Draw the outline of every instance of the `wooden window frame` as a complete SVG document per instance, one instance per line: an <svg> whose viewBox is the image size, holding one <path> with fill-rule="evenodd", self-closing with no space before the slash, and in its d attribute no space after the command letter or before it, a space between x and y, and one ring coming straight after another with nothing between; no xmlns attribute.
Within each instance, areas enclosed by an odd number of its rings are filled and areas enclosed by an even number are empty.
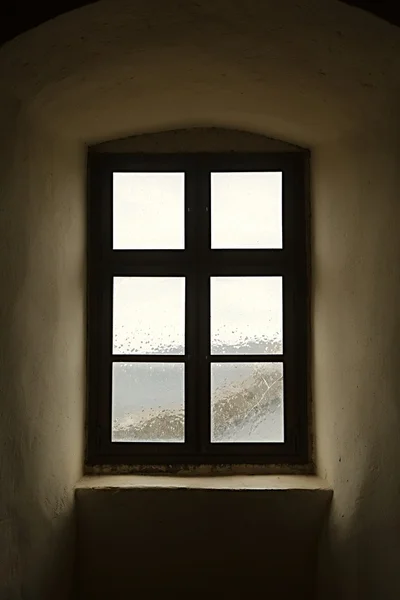
<svg viewBox="0 0 400 600"><path fill-rule="evenodd" d="M89 153L88 166L88 432L86 461L88 465L121 464L305 464L309 459L308 391L309 329L308 209L306 187L308 168L308 154L304 152L293 153L117 154ZM210 443L210 362L284 362L284 421L285 441L281 443ZM128 362L185 362L185 443L132 443L111 441L112 362L121 361ZM186 276L186 340L185 355L156 357L151 355L112 357L112 312L113 276ZM210 277L219 275L250 276L283 276L283 355L210 355ZM185 250L113 250L113 172L185 172ZM243 172L283 172L283 249L237 250L211 250L211 197L210 172Z"/></svg>

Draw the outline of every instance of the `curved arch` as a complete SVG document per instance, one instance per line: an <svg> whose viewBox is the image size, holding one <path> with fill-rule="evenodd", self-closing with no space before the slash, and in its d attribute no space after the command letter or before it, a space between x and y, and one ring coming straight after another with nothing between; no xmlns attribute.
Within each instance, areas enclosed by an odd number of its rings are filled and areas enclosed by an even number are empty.
<svg viewBox="0 0 400 600"><path fill-rule="evenodd" d="M2 15L2 20L0 28L0 45L5 43L10 40L43 23L60 15L98 1L99 0L69 0L61 6L59 5L41 9L36 7L36 11L29 14L19 14L10 16L6 15ZM391 1L381 2L379 4L373 3L363 0L338 0L370 12L394 24L400 25L399 17L396 9L394 5Z"/></svg>
<svg viewBox="0 0 400 600"><path fill-rule="evenodd" d="M395 119L400 79L400 36L398 30L333 0L294 2L248 2L220 0L191 3L154 1L102 0L52 20L14 40L0 50L0 71L4 85L13 90L26 106L36 111L56 130L89 142L152 130L197 125L205 125L241 128L309 146L363 127L367 121L378 123L390 113Z"/></svg>

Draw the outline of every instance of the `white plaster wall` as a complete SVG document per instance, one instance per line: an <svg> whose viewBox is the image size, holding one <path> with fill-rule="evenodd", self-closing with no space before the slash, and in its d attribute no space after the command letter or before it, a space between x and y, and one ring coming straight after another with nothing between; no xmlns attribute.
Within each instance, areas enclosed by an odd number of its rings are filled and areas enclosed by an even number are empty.
<svg viewBox="0 0 400 600"><path fill-rule="evenodd" d="M88 143L94 143L147 131L199 125L233 127L260 133L306 146L339 137L341 133L353 131L367 121L382 122L387 114L396 115L400 61L400 37L398 29L372 16L333 0L170 0L100 0L82 9L65 14L13 40L0 50L0 69L4 83L57 128Z"/></svg>
<svg viewBox="0 0 400 600"><path fill-rule="evenodd" d="M320 472L334 487L334 501L320 552L320 599L397 600L400 596L400 487L398 474L400 470L400 281L399 268L400 246L400 148L396 123L391 123L391 129L364 132L315 149L313 163L314 185L313 219L314 251L313 269L314 287L314 392L316 412L317 462Z"/></svg>
<svg viewBox="0 0 400 600"><path fill-rule="evenodd" d="M0 98L0 263L1 284L0 305L0 443L0 599L5 600L51 600L72 598L75 525L73 505L73 489L82 472L84 396L84 156L81 147L70 141L66 142L47 133L43 125L24 114L19 105L2 91Z"/></svg>
<svg viewBox="0 0 400 600"><path fill-rule="evenodd" d="M75 142L60 142L63 135L90 143L150 130L205 124L246 129L312 147L314 159L313 221L314 225L314 396L316 411L317 459L321 474L333 484L336 500L321 548L320 598L390 599L399 597L398 496L399 429L398 330L399 281L398 272L398 147L393 119L398 113L400 82L400 32L386 23L332 0L264 0L198 0L189 2L156 0L103 0L75 13L70 13L16 39L0 51L1 81L30 109L39 111L57 133L55 138L19 112L18 105L1 100L1 209L0 265L2 271L0 409L1 443L1 584L4 598L47 599L60 583L55 596L68 592L72 523L71 489L80 472L82 454L83 358L83 155ZM376 133L366 133L373 123Z"/></svg>

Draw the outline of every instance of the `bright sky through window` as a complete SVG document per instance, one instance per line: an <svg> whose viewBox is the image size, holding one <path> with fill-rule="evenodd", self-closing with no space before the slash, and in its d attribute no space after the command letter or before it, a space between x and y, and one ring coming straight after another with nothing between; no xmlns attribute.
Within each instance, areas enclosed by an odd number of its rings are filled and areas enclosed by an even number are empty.
<svg viewBox="0 0 400 600"><path fill-rule="evenodd" d="M184 247L184 173L114 173L114 249L178 249ZM243 248L278 248L282 246L282 174L273 172L265 173L215 173L211 175L212 193L212 238L214 247ZM184 280L175 278L115 278L114 283L114 352L159 353L169 352L184 353ZM263 342L266 348L270 339L277 342L277 352L282 350L282 278L221 278L214 278L212 285L212 341L221 348L247 342Z"/></svg>

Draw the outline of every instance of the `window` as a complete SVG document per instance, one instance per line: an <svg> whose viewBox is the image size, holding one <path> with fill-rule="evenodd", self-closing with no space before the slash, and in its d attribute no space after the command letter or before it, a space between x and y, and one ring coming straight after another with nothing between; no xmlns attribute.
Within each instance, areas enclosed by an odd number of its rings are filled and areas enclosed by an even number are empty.
<svg viewBox="0 0 400 600"><path fill-rule="evenodd" d="M308 460L307 401L308 309L307 233L305 187L307 159L303 153L274 154L130 155L90 154L89 166L88 335L89 395L88 461L92 464L302 463Z"/></svg>

